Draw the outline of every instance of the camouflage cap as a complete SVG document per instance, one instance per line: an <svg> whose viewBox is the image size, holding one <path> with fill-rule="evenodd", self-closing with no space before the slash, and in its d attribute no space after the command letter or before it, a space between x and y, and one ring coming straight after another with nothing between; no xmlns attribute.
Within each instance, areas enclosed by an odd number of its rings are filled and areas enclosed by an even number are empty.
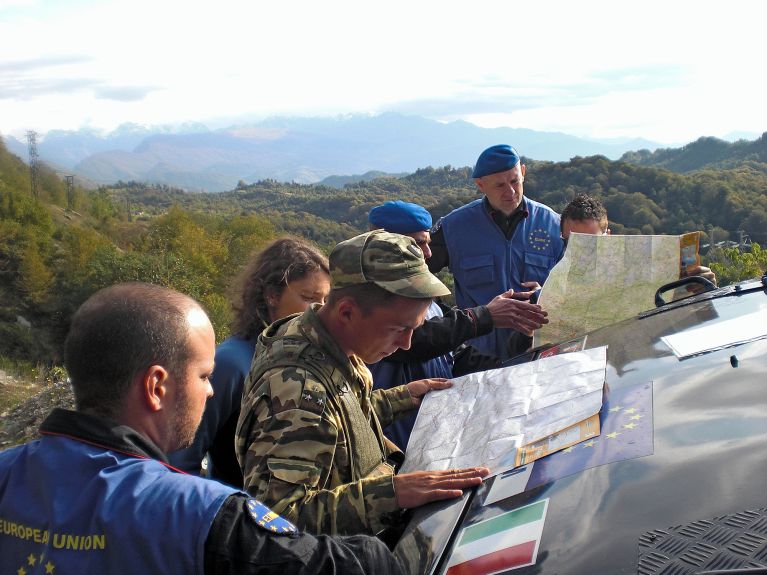
<svg viewBox="0 0 767 575"><path fill-rule="evenodd" d="M380 230L376 230L355 237L340 243L334 248L329 257L332 290L367 283L373 283L392 293L411 298L425 298L449 295L450 291L439 279L430 272L426 264L423 253L412 238L405 236Z"/></svg>

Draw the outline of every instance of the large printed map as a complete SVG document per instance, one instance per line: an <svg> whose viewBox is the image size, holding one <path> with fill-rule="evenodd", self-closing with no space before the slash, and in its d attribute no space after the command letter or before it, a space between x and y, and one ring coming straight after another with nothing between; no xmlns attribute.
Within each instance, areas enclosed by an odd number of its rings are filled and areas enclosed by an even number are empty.
<svg viewBox="0 0 767 575"><path fill-rule="evenodd" d="M548 313L549 323L535 332L533 345L537 347L544 344L568 340L582 334L631 317L654 307L654 296L658 287L680 278L680 236L649 235L635 236L611 235L595 235L572 233L564 257L552 270L541 292L538 302Z"/></svg>
<svg viewBox="0 0 767 575"><path fill-rule="evenodd" d="M579 352L568 353L514 366L472 374L453 379L453 386L448 389L427 393L421 406L409 441L402 472L484 466L489 466L493 474L513 467L517 448L560 431L597 413L601 407L606 365L606 346Z"/></svg>

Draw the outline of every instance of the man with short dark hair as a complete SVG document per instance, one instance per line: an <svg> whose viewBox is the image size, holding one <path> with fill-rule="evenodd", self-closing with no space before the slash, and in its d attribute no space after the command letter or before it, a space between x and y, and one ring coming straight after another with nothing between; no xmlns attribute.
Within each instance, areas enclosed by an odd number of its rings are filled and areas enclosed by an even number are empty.
<svg viewBox="0 0 767 575"><path fill-rule="evenodd" d="M608 224L607 211L599 199L583 194L579 194L570 201L564 209L560 218L561 237L566 244L571 232L584 233L594 235L610 235Z"/></svg>
<svg viewBox="0 0 767 575"><path fill-rule="evenodd" d="M113 286L94 294L74 315L65 346L65 364L71 377L78 411L55 409L41 425L42 439L0 453L0 555L4 567L12 572L146 574L185 573L275 573L400 573L397 563L382 543L370 537L330 538L298 533L293 525L247 494L219 483L184 474L167 465L166 453L190 444L212 390L208 380L213 369L215 340L212 324L197 302L173 290L148 284L132 283Z"/></svg>
<svg viewBox="0 0 767 575"><path fill-rule="evenodd" d="M599 199L585 194L579 194L568 203L561 214L560 226L562 239L566 246L571 232L597 235L610 235L607 210ZM716 285L717 280L714 272L708 267L699 265L689 270L684 266L680 272L681 277L701 276ZM695 293L702 290L700 284L691 284L685 287L685 291Z"/></svg>
<svg viewBox="0 0 767 575"><path fill-rule="evenodd" d="M483 197L457 209L440 219L432 231L431 258L428 266L434 273L448 266L455 280L456 303L461 309L489 303L496 296L512 289L516 292L535 292L544 283L550 271L560 258L564 247L559 232L559 216L548 207L523 196L526 168L515 149L507 145L497 145L484 150L477 160L472 176ZM484 353L493 354L505 360L524 348L510 349L509 343L515 331L508 329L496 329L489 334L472 339L470 343ZM524 335L533 335L529 329Z"/></svg>
<svg viewBox="0 0 767 575"><path fill-rule="evenodd" d="M443 389L451 385L446 379L424 379L386 390L372 390L372 377L364 363L375 363L400 348L408 349L413 332L423 321L432 299L450 292L427 268L422 251L412 238L376 230L337 244L330 256L331 292L324 306L315 305L302 314L275 322L260 336L244 397L237 433L237 450L247 490L310 532L379 534L402 526L403 511L434 500L460 496L464 488L478 485L489 471L485 468L394 475L403 453L384 437L381 427L416 408L429 389Z"/></svg>

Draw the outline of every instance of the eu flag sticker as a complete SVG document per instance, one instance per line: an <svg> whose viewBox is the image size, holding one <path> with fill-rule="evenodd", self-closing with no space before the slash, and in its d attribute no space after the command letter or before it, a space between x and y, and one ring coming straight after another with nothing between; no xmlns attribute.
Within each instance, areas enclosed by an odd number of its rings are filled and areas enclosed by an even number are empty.
<svg viewBox="0 0 767 575"><path fill-rule="evenodd" d="M652 381L617 389L611 389L606 392L602 409L600 413L601 432L599 436L543 458L535 462L533 470L526 486L527 490L600 465L651 455L654 451L653 432Z"/></svg>
<svg viewBox="0 0 767 575"><path fill-rule="evenodd" d="M284 534L295 533L297 530L295 526L260 502L255 499L249 498L247 504L248 509L258 525L267 531L277 534Z"/></svg>

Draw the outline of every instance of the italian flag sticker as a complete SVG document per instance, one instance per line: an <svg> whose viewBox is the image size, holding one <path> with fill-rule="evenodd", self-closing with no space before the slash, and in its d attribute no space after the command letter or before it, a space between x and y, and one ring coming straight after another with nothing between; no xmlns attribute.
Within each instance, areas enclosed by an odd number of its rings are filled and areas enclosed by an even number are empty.
<svg viewBox="0 0 767 575"><path fill-rule="evenodd" d="M490 575L535 564L549 500L545 499L470 526L462 530L449 562L446 575Z"/></svg>

